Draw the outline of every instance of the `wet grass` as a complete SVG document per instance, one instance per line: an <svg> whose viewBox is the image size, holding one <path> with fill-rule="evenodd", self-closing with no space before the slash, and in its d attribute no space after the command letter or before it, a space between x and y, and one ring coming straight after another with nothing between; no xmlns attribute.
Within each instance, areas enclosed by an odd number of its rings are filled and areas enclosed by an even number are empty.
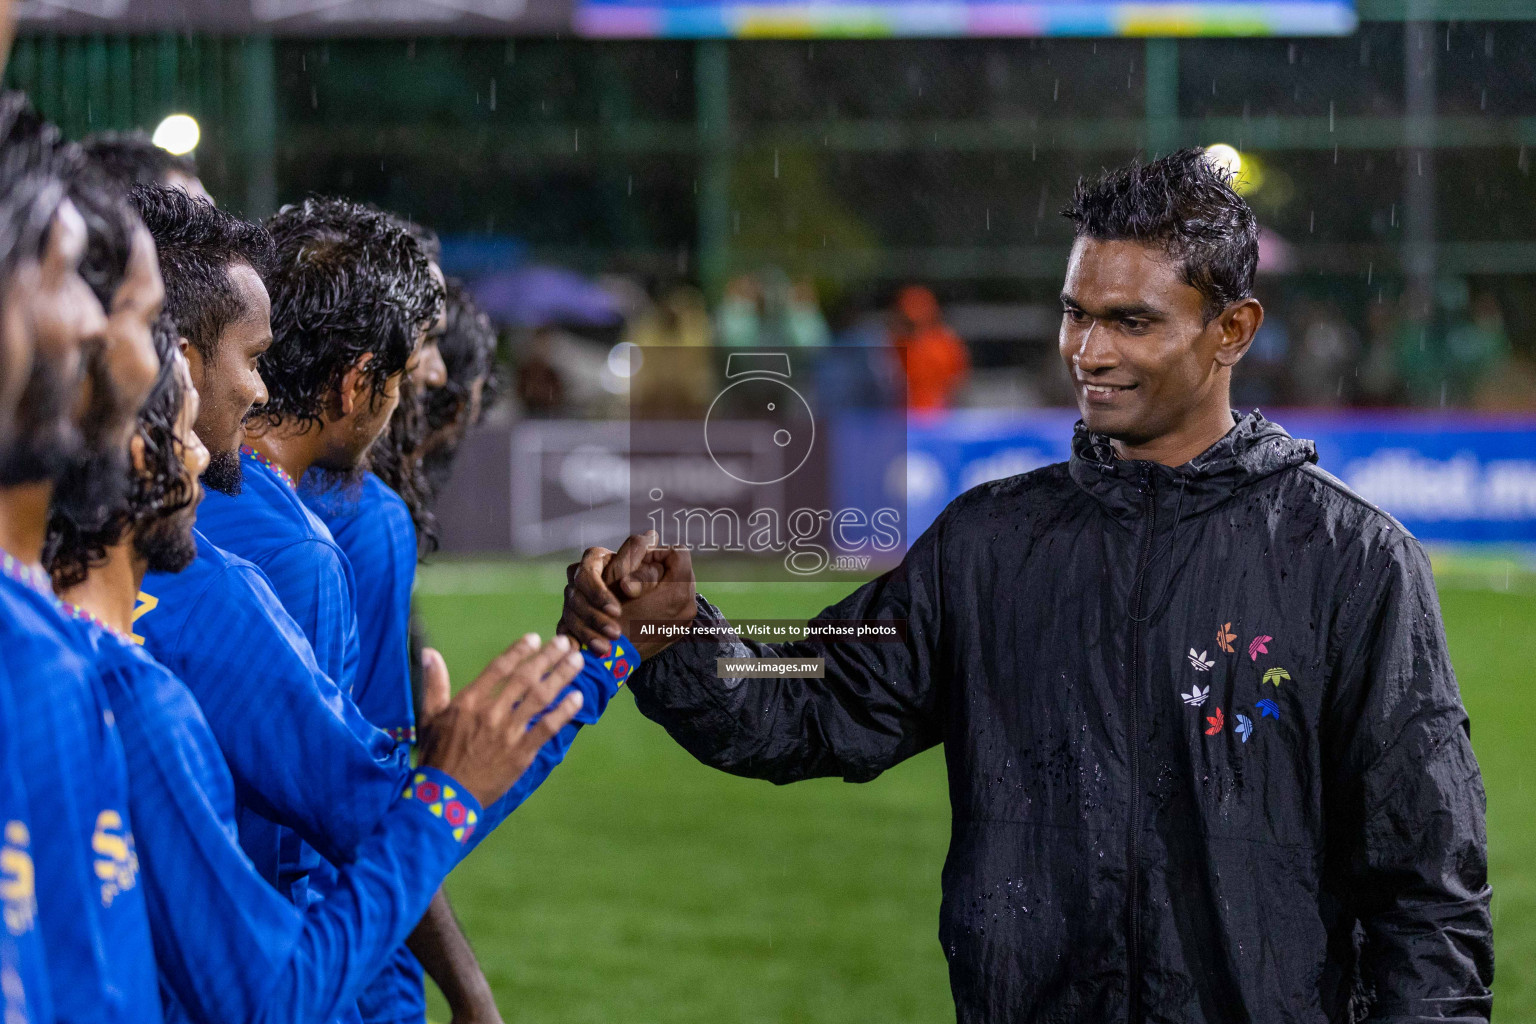
<svg viewBox="0 0 1536 1024"><path fill-rule="evenodd" d="M944 963L936 938L940 872L949 833L942 756L933 750L858 788L826 779L780 788L703 769L620 695L600 726L583 734L569 762L450 878L449 892L495 988L506 1020L572 1024L626 1020L675 1024L940 1021L953 1018ZM1536 748L1536 717L1524 712L1536 657L1536 592L1480 589L1480 571L1446 576L1442 597L1450 639L1489 793L1489 832L1498 958L1497 1019L1536 1020L1536 787L1528 754ZM557 616L564 572L550 564L445 564L426 571L419 599L436 641L461 684L509 638L531 628L547 635ZM847 583L711 585L710 596L733 616L802 618L847 592ZM433 1020L447 1021L443 1002L432 993Z"/></svg>

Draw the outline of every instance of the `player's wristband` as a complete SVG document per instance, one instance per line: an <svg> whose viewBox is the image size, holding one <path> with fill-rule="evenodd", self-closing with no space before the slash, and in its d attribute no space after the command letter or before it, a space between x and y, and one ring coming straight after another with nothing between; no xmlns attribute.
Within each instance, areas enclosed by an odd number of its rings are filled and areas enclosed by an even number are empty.
<svg viewBox="0 0 1536 1024"><path fill-rule="evenodd" d="M421 803L433 815L443 821L457 841L463 843L474 833L482 813L481 804L466 789L449 775L433 767L425 766L414 769L402 795L404 799Z"/></svg>
<svg viewBox="0 0 1536 1024"><path fill-rule="evenodd" d="M589 669L603 673L610 677L617 686L621 686L639 665L641 660L634 645L625 637L621 636L612 642L610 654L606 656L599 656L582 644L582 652Z"/></svg>

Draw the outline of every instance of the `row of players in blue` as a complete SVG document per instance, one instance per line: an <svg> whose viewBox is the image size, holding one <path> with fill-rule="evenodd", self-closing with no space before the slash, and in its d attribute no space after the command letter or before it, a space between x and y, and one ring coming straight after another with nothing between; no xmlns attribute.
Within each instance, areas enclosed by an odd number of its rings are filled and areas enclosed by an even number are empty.
<svg viewBox="0 0 1536 1024"><path fill-rule="evenodd" d="M419 391L448 383L433 341L447 302L441 276L416 230L386 213L340 200L310 200L279 212L265 227L242 222L181 188L125 185L9 95L0 100L0 609L0 831L0 992L5 1022L423 1021L420 967L404 945L458 860L523 802L562 759L579 727L595 722L638 659L625 641L606 659L529 636L510 647L451 702L442 660L429 651L420 765L411 764L415 727L408 631L420 513L375 475L355 471L392 417L421 409Z"/></svg>

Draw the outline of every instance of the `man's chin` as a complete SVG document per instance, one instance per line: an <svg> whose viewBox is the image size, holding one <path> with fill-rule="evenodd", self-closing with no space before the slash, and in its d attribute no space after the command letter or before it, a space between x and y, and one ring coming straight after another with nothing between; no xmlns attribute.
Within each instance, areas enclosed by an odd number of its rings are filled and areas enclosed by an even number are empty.
<svg viewBox="0 0 1536 1024"><path fill-rule="evenodd" d="M228 495L238 495L242 490L243 474L240 457L238 450L211 452L207 468L199 478L206 488Z"/></svg>
<svg viewBox="0 0 1536 1024"><path fill-rule="evenodd" d="M183 571L195 560L197 553L196 539L193 532L194 520L188 509L171 518L160 520L147 529L139 531L134 539L136 550L146 560L148 571L173 574Z"/></svg>

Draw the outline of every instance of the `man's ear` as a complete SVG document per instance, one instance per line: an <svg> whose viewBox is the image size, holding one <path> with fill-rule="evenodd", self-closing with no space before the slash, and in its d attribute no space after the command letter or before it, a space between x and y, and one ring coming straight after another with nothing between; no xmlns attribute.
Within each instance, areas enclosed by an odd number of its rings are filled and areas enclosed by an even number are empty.
<svg viewBox="0 0 1536 1024"><path fill-rule="evenodd" d="M205 364L202 352L190 344L187 338L181 337L179 341L180 351L187 360L189 372L194 387L202 392L205 382Z"/></svg>
<svg viewBox="0 0 1536 1024"><path fill-rule="evenodd" d="M1215 356L1219 366L1232 367L1246 354L1264 318L1263 308L1257 299L1250 297L1227 307L1218 318L1218 328L1220 332L1220 340Z"/></svg>
<svg viewBox="0 0 1536 1024"><path fill-rule="evenodd" d="M366 371L373 358L373 353L365 353L348 369L341 382L338 395L339 412L342 417L349 416L360 404L371 398L372 384Z"/></svg>

